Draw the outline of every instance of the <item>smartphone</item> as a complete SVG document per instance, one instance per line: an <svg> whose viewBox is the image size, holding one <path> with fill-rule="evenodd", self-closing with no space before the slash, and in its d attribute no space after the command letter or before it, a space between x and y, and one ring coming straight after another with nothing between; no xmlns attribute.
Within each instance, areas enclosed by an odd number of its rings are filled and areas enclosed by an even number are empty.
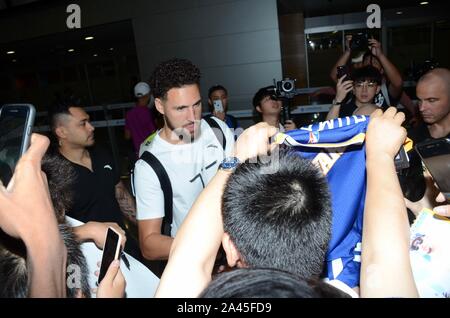
<svg viewBox="0 0 450 318"><path fill-rule="evenodd" d="M105 276L108 269L111 263L119 258L121 251L121 237L119 233L113 229L114 228L109 227L107 232L105 241L103 249L103 253L98 280L98 285Z"/></svg>
<svg viewBox="0 0 450 318"><path fill-rule="evenodd" d="M7 186L14 172L15 167L21 156L25 153L29 146L36 113L34 105L29 104L9 104L1 106L0 110L0 178L4 186Z"/></svg>
<svg viewBox="0 0 450 318"><path fill-rule="evenodd" d="M427 169L430 173L440 190L445 196L448 202L450 199L450 138L441 138L423 142L416 145L415 148Z"/></svg>
<svg viewBox="0 0 450 318"><path fill-rule="evenodd" d="M337 67L337 78L339 79L343 77L345 75L347 75L344 81L351 80L349 71L347 66L346 65L342 65Z"/></svg>
<svg viewBox="0 0 450 318"><path fill-rule="evenodd" d="M213 103L214 108L215 112L222 112L222 113L224 112L223 105L221 100L214 100Z"/></svg>

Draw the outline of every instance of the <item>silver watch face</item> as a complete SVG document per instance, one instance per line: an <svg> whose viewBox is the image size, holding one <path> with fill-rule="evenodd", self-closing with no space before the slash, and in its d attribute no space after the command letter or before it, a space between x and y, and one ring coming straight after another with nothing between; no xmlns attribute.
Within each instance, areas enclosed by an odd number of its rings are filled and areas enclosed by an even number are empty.
<svg viewBox="0 0 450 318"><path fill-rule="evenodd" d="M237 167L239 163L239 162L238 158L234 157L229 157L224 159L220 166L220 168L225 169L233 169Z"/></svg>

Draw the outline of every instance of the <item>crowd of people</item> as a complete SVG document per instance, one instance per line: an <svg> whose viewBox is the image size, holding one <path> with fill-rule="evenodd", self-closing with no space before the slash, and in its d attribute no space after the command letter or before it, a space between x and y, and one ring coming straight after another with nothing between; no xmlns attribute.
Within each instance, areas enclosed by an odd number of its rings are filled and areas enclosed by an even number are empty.
<svg viewBox="0 0 450 318"><path fill-rule="evenodd" d="M408 137L416 144L426 140L440 140L450 137L450 70L437 67L424 74L417 83L417 105L402 91L402 76L385 55L378 40L369 39L369 48L360 61L351 65L351 38L347 38L347 49L330 73L336 84L334 101L325 122L299 128L293 120L281 121L282 103L271 86L261 88L254 95L253 106L260 122L244 130L237 119L229 114L228 90L222 85L213 85L208 92L209 115L202 118L202 98L200 92L200 69L189 60L177 58L162 62L154 69L150 81L138 83L135 88L136 106L126 114L125 137L133 142L135 161L132 183L135 197L128 191L110 154L95 142L94 129L81 101L73 97L58 101L49 112L51 137L33 134L30 148L20 160L9 184L0 185L0 297L91 297L86 260L80 245L90 240L103 249L107 229L112 226L123 238L124 252L146 265L161 278L154 297L418 297L423 295L415 282L410 254L416 245L410 241L410 224L425 207L444 217L450 217L450 206L414 151L410 151L410 172L397 171L394 160ZM115 260L95 292L97 297L124 297L126 283L120 261ZM68 285L71 264L80 267L81 284ZM423 191L411 199L404 189L418 188L416 182L423 184ZM351 185L338 176L350 172L359 181ZM139 236L134 239L127 224L137 226ZM68 217L83 222L81 226L71 226ZM414 120L408 131L404 127L406 117ZM338 75L337 68L345 65L346 72ZM414 173L415 179L403 177Z"/></svg>

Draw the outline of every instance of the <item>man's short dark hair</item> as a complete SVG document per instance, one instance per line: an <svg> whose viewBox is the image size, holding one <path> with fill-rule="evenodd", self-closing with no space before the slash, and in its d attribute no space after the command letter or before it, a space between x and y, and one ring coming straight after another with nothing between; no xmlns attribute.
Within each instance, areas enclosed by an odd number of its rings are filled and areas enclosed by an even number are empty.
<svg viewBox="0 0 450 318"><path fill-rule="evenodd" d="M319 280L306 280L291 273L276 269L250 268L237 269L217 275L210 283L200 296L200 298L345 298L349 296L336 288L326 283Z"/></svg>
<svg viewBox="0 0 450 318"><path fill-rule="evenodd" d="M266 174L269 163L263 163L259 158L257 163L244 163L240 165L229 179L224 191L222 212L225 232L227 232L238 250L246 266L251 267L266 267L289 271L303 277L308 278L321 274L323 267L331 233L331 209L330 196L326 179L316 166L310 161L303 159L288 150L279 150L279 167L277 171L271 174Z"/></svg>
<svg viewBox="0 0 450 318"><path fill-rule="evenodd" d="M220 85L215 85L211 87L210 87L208 91L208 98L211 98L211 96L215 91L222 90L224 91L226 95L228 95L228 91L227 90L224 86Z"/></svg>
<svg viewBox="0 0 450 318"><path fill-rule="evenodd" d="M66 97L56 100L49 108L48 115L50 128L53 133L57 126L61 115L70 115L69 109L72 107L82 107L82 103L81 99L75 96L71 95L71 96Z"/></svg>
<svg viewBox="0 0 450 318"><path fill-rule="evenodd" d="M354 69L352 73L352 78L355 83L358 82L362 82L366 81L371 82L375 82L379 85L383 84L382 83L382 77L381 73L374 67L369 65L363 67Z"/></svg>
<svg viewBox="0 0 450 318"><path fill-rule="evenodd" d="M160 98L165 99L169 90L173 88L180 88L185 85L200 84L200 76L201 76L199 68L190 61L186 59L175 58L170 60L160 63L153 72L150 79L150 85L154 98Z"/></svg>
<svg viewBox="0 0 450 318"><path fill-rule="evenodd" d="M274 95L274 92L275 86L271 85L273 86L262 87L264 88L259 89L255 95L254 96L252 101L254 108L261 105L260 104L261 102L265 97Z"/></svg>

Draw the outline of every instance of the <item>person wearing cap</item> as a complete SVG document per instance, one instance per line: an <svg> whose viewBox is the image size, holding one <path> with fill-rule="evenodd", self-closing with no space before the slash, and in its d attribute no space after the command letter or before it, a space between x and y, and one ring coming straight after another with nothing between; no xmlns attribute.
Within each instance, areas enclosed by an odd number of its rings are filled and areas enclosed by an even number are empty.
<svg viewBox="0 0 450 318"><path fill-rule="evenodd" d="M280 115L282 108L282 103L274 94L275 86L268 86L258 90L253 99L253 105L256 111L260 116L262 122L265 122L272 126L276 127L282 132L297 129L296 124L291 120L286 120L286 122L283 126L280 122Z"/></svg>
<svg viewBox="0 0 450 318"><path fill-rule="evenodd" d="M156 126L154 117L149 107L150 97L150 88L148 84L144 82L139 82L134 88L134 94L136 98L136 106L127 112L125 122L125 139L127 140L132 139L133 145L137 156L141 143L151 134L156 131Z"/></svg>

